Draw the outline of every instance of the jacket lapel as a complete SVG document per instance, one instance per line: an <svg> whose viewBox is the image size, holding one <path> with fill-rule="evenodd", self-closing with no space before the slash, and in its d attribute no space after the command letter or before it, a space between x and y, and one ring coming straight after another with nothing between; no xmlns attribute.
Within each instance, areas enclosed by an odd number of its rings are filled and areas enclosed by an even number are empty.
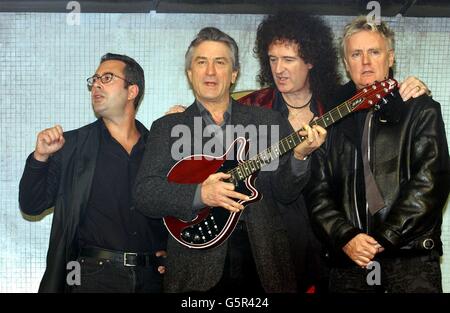
<svg viewBox="0 0 450 313"><path fill-rule="evenodd" d="M204 139L203 136L203 129L205 128L205 124L198 109L197 105L195 102L186 109L184 119L181 123L187 126L191 132L190 137L191 142L190 143L190 150L185 156L196 154L202 154L203 152Z"/></svg>
<svg viewBox="0 0 450 313"><path fill-rule="evenodd" d="M93 124L93 127L85 128L81 129L78 135L76 154L76 163L74 179L74 186L77 186L77 190L74 190L73 204L73 208L76 209L75 216L78 220L84 215L87 203L89 199L98 153L99 150L100 134L99 130L101 121L99 120Z"/></svg>

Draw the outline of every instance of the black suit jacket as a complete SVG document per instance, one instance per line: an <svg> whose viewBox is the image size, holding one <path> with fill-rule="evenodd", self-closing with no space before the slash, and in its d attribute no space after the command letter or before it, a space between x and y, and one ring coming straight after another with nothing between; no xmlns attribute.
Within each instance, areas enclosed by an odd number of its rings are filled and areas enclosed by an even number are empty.
<svg viewBox="0 0 450 313"><path fill-rule="evenodd" d="M282 157L277 170L270 172L260 172L256 185L259 191L263 193L263 199L246 207L243 214L246 222L253 255L262 285L267 292L296 292L295 276L290 253L287 233L281 215L273 201L274 197L286 203L296 199L308 178L309 172L294 176L292 168L292 151ZM197 185L168 183L166 176L177 160L172 159L171 149L174 142L180 138L171 136L172 129L184 125L191 130L191 147L194 147L194 117L198 121L202 121L198 107L193 103L185 112L168 115L156 120L152 125L147 143L151 149L146 150L136 182L135 197L136 208L151 217L173 216L190 221L194 212L192 206ZM208 250L197 250L184 247L169 236L168 246L167 271L164 278L164 288L166 292L206 291L217 284L222 275L225 261L227 247L226 243ZM293 130L288 123L279 113L268 109L244 106L234 101L232 101L231 125L269 125L279 125L280 139ZM192 154L192 149L185 156ZM197 136L202 133L197 131Z"/></svg>

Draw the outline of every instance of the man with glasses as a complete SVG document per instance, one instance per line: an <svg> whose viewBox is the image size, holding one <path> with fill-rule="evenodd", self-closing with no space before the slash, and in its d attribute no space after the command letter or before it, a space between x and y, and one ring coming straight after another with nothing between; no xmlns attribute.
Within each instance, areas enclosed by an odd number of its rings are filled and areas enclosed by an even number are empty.
<svg viewBox="0 0 450 313"><path fill-rule="evenodd" d="M131 191L144 151L148 130L135 118L137 109L144 93L144 72L140 65L128 56L108 53L102 57L96 73L87 80L91 96L93 109L98 119L93 123L73 131L64 132L60 124L39 132L34 152L28 157L20 184L19 199L22 212L31 215L39 215L49 208L54 207L54 215L47 258L47 267L40 286L39 292L160 292L161 276L165 268L159 264L158 257L163 257L167 235L160 219L150 219L134 209L131 198ZM76 260L81 267L81 274L77 278L76 263L69 263Z"/></svg>

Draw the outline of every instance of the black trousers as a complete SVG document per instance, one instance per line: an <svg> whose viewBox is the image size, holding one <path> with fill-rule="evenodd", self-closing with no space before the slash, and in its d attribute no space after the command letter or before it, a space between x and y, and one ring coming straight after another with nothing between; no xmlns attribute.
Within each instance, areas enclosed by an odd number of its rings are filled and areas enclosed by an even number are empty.
<svg viewBox="0 0 450 313"><path fill-rule="evenodd" d="M440 258L437 252L433 251L428 254L417 256L381 257L375 259L380 264L380 284L374 284L375 279L375 267L370 269L363 269L355 265L351 267L341 268L332 268L330 274L330 292L339 293L442 293L442 288L440 262Z"/></svg>
<svg viewBox="0 0 450 313"><path fill-rule="evenodd" d="M226 259L222 277L218 284L207 292L211 293L226 294L261 294L265 292L261 284L253 257L245 223L239 222L227 242L228 246Z"/></svg>
<svg viewBox="0 0 450 313"><path fill-rule="evenodd" d="M162 276L154 266L138 266L128 267L119 263L88 257L79 257L78 260L81 266L81 284L78 286L73 286L71 290L74 293L160 293L162 290Z"/></svg>

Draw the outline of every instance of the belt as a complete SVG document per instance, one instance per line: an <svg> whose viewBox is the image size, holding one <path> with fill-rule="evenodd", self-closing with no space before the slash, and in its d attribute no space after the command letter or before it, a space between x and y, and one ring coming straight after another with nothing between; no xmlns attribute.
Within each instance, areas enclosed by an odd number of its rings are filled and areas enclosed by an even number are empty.
<svg viewBox="0 0 450 313"><path fill-rule="evenodd" d="M98 259L106 260L112 262L128 267L141 266L156 266L157 264L156 256L150 253L145 253L123 252L110 250L93 247L83 247L80 253L80 257L90 257Z"/></svg>

